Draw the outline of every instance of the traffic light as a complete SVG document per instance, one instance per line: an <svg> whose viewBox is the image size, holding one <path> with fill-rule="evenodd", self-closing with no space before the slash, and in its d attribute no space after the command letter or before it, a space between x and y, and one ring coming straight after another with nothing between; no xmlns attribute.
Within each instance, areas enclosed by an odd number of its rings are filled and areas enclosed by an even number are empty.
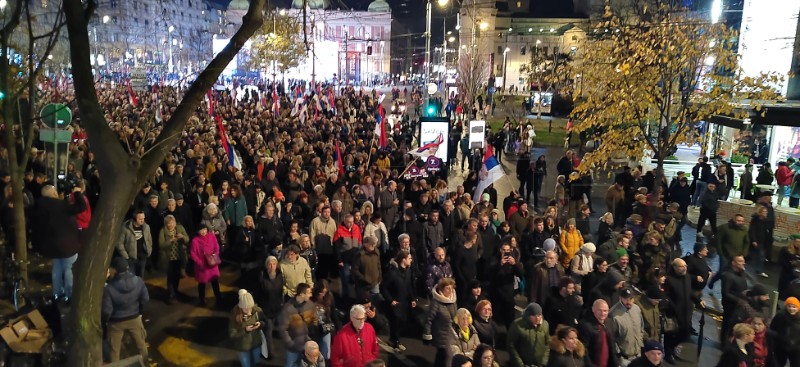
<svg viewBox="0 0 800 367"><path fill-rule="evenodd" d="M423 114L424 117L434 117L438 116L438 110L437 106L433 101L429 101L425 106Z"/></svg>
<svg viewBox="0 0 800 367"><path fill-rule="evenodd" d="M368 46L367 47L367 54L368 56L371 55L373 50L371 45L370 45Z"/></svg>

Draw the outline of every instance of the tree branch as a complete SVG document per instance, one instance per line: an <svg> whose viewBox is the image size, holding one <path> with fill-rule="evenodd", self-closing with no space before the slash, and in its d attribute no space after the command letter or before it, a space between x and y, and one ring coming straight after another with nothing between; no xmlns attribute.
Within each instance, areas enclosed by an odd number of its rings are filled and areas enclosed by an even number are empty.
<svg viewBox="0 0 800 367"><path fill-rule="evenodd" d="M224 68L235 56L244 45L247 40L263 25L263 10L265 0L251 0L248 10L244 16L242 25L222 51L214 58L186 92L182 100L168 120L153 145L154 149L149 150L142 158L138 172L140 176L149 176L163 160L164 157L177 142L178 138L198 104L205 94L213 85Z"/></svg>

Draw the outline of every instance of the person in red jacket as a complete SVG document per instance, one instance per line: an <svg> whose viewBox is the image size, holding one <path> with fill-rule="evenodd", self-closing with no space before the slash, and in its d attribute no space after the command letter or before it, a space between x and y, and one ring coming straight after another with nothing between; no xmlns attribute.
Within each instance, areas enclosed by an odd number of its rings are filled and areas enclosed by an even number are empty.
<svg viewBox="0 0 800 367"><path fill-rule="evenodd" d="M339 332L335 335L331 349L331 367L362 367L367 363L378 358L378 348L377 337L374 328L368 323L366 323L366 311L362 305L356 304L350 309L350 322L344 325Z"/></svg>
<svg viewBox="0 0 800 367"><path fill-rule="evenodd" d="M787 189L792 183L793 176L792 172L789 168L787 162L783 161L778 163L778 167L775 173L775 177L778 188L777 195L778 193L778 206L780 206L786 194Z"/></svg>
<svg viewBox="0 0 800 367"><path fill-rule="evenodd" d="M342 287L342 297L346 300L350 298L350 280L353 261L356 254L361 246L362 240L362 235L361 228L354 223L354 216L351 214L347 214L340 225L338 226L333 238L334 249L337 251L340 262L340 276Z"/></svg>

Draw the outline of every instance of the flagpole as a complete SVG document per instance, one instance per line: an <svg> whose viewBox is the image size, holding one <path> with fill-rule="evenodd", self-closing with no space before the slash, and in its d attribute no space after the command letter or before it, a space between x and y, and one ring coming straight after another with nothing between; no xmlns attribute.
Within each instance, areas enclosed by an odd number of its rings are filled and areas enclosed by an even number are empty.
<svg viewBox="0 0 800 367"><path fill-rule="evenodd" d="M404 175L411 167L420 157L416 156L414 160L408 164L408 165L403 172L399 175L400 177Z"/></svg>

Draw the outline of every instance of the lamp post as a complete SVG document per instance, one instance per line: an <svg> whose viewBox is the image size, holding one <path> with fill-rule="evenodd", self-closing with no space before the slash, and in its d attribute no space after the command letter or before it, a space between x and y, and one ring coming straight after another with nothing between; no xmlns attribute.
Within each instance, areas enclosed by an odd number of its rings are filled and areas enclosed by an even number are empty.
<svg viewBox="0 0 800 367"><path fill-rule="evenodd" d="M503 66L503 82L502 86L504 93L506 89L506 85L507 65L507 56L510 50L510 48L506 47L503 53L503 59L504 57Z"/></svg>
<svg viewBox="0 0 800 367"><path fill-rule="evenodd" d="M172 73L173 69L173 50L174 40L172 37L172 32L174 31L175 27L171 25L168 27L169 41L169 54L168 69L169 73Z"/></svg>
<svg viewBox="0 0 800 367"><path fill-rule="evenodd" d="M426 38L425 59L424 63L425 71L425 104L429 101L430 97L427 86L430 82L430 68L431 28L432 8L432 4L430 0L428 0L426 7ZM440 7L446 6L449 0L436 0Z"/></svg>

